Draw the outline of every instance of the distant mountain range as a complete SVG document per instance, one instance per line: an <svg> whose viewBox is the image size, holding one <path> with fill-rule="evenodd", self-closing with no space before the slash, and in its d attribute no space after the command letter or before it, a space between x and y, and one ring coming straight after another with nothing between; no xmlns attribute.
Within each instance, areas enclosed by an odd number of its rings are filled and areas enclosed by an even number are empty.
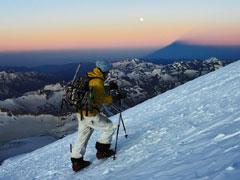
<svg viewBox="0 0 240 180"><path fill-rule="evenodd" d="M160 65L148 62L141 61L137 59L127 60L113 63L114 68L109 75L107 82L114 80L127 91L131 96L127 102L125 107L129 107L134 105L158 94L166 91L195 78L231 63L233 61L227 61L219 60L215 58L212 58L204 61L188 61L177 62L167 65ZM0 100L14 97L18 97L29 91L35 91L42 88L48 84L52 84L63 81L68 82L72 79L78 64L68 64L64 65L53 65L39 66L34 68L16 67L0 67ZM94 64L88 63L83 63L79 75L84 76L86 72L91 71Z"/></svg>
<svg viewBox="0 0 240 180"><path fill-rule="evenodd" d="M217 46L201 45L197 45L189 44L179 41L177 41L164 48L158 50L150 54L142 59L147 60L152 62L159 63L163 62L165 65L165 61L169 62L169 60L175 61L176 60L196 60L194 59L202 60L207 59L213 57L215 57L219 59L230 60L239 59L240 57L240 45L238 46Z"/></svg>
<svg viewBox="0 0 240 180"><path fill-rule="evenodd" d="M35 91L44 87L45 85L60 82L68 82L72 80L77 68L78 64L76 62L71 64L57 65L46 65L34 67L0 66L0 100L4 100L4 99L13 97L17 97L27 92L31 91ZM91 71L95 65L95 63L86 63L88 62L82 64L78 76L85 76L87 72Z"/></svg>
<svg viewBox="0 0 240 180"><path fill-rule="evenodd" d="M35 72L12 72L0 71L0 100L4 100L2 99L17 97L21 95L26 92L37 90L43 87L48 84L56 83L58 79L58 77L54 75L50 74Z"/></svg>
<svg viewBox="0 0 240 180"><path fill-rule="evenodd" d="M55 78L56 82L61 80L68 81L72 80L78 65L78 63L69 63L71 64L55 65L43 65L34 67L14 66L0 66L0 72L2 71L11 72L9 73L22 72L35 72L52 74L56 76ZM84 62L83 64L82 62L81 68L79 74L81 76L83 76L95 66L95 63L88 62Z"/></svg>
<svg viewBox="0 0 240 180"><path fill-rule="evenodd" d="M228 60L220 60L216 58L211 58L206 60L184 61L177 61L171 64L165 65L156 64L148 62L141 61L137 59L127 60L114 63L113 64L114 69L110 71L109 77L106 81L106 83L113 81L117 83L121 90L127 92L128 98L123 101L123 107L127 109L127 108L135 106L135 105L166 91L174 88L189 81L208 73L225 66L234 61Z"/></svg>

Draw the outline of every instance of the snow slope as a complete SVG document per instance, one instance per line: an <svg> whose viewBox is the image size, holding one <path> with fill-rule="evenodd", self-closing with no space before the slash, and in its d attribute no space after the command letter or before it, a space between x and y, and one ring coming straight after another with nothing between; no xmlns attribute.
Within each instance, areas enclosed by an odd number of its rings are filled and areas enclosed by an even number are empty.
<svg viewBox="0 0 240 180"><path fill-rule="evenodd" d="M44 146L48 144L52 143L57 140L53 137L51 136L37 136L39 137L34 137L21 139L15 140L8 142L0 142L0 163L1 165L2 161L10 157L15 156L19 154L27 153Z"/></svg>
<svg viewBox="0 0 240 180"><path fill-rule="evenodd" d="M182 179L186 180L199 179L208 179L212 180L217 179L240 179L240 60L214 72L208 74L185 84L149 100L122 113L129 136L127 140L124 137L124 133L121 128L120 133L117 160L110 159L98 161L95 157L95 145L99 132L94 133L89 142L85 159L93 161L91 166L78 173L74 173L71 169L69 146L77 138L75 133L33 152L6 160L0 168L0 179L6 180L37 179L41 180L48 179L77 179L86 180L95 179L99 180L116 179L128 180L165 179ZM110 119L117 123L118 118L118 114Z"/></svg>

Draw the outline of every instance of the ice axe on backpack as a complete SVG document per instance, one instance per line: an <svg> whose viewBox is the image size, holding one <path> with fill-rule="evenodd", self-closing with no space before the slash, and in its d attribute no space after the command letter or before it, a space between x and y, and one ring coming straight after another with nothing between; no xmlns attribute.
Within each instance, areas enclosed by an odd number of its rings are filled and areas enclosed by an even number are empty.
<svg viewBox="0 0 240 180"><path fill-rule="evenodd" d="M80 62L77 68L74 76L71 82L70 81L70 86L77 78L78 74L80 70L80 68L82 64L81 62ZM61 109L63 109L63 108L64 103L67 107L67 109L69 109L68 104L68 100L66 96L66 93L62 99L61 105Z"/></svg>

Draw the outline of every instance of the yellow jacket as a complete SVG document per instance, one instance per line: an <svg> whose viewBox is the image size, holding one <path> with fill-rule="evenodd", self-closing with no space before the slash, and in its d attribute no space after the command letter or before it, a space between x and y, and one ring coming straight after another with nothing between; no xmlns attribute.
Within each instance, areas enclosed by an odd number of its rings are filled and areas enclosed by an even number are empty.
<svg viewBox="0 0 240 180"><path fill-rule="evenodd" d="M95 116L98 112L98 110L102 103L103 104L110 104L114 101L113 100L111 95L107 95L104 86L104 76L100 69L94 67L93 72L89 72L87 73L88 77L90 77L94 78L89 81L89 87L93 87L93 97L91 105L93 107L93 111L88 111L88 116ZM87 111L83 110L82 113L83 116L85 116ZM81 113L80 109L78 112Z"/></svg>

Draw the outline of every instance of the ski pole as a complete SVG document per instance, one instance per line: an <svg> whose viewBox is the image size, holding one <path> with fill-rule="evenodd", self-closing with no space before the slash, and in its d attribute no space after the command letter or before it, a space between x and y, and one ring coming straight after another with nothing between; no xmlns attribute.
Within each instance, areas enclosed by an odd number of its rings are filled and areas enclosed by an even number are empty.
<svg viewBox="0 0 240 180"><path fill-rule="evenodd" d="M123 127L125 134L125 138L129 137L128 136L127 134L125 125L122 117L122 113L120 111L120 116Z"/></svg>
<svg viewBox="0 0 240 180"><path fill-rule="evenodd" d="M116 140L115 145L115 149L113 159L114 161L116 158L117 146L119 131L120 127L120 123L121 121L119 116L119 118L117 130Z"/></svg>
<svg viewBox="0 0 240 180"><path fill-rule="evenodd" d="M129 137L128 136L126 130L126 129L122 116L122 111L118 106L117 108L115 104L112 105L114 106L112 106L114 110L116 110L119 114L120 112L120 117L118 117L122 119L121 120L125 134L125 138Z"/></svg>
<svg viewBox="0 0 240 180"><path fill-rule="evenodd" d="M121 100L119 100L119 104L120 106L119 110L120 112L118 125L117 132L116 141L115 146L115 150L113 158L114 161L116 159L117 145L118 138L120 126L121 121L122 122L125 134L125 138L129 137L128 136L126 132L126 130L124 122L122 117L122 113L121 108L122 110L121 106L122 102L121 104Z"/></svg>
<svg viewBox="0 0 240 180"><path fill-rule="evenodd" d="M121 120L121 115L120 113L118 124L117 132L115 145L115 149L113 159L114 161L116 158L117 146L118 142L117 144L118 141L118 138L120 126ZM121 100L119 100L119 104L121 104ZM119 92L119 91L118 90L118 92ZM121 111L120 112L121 114Z"/></svg>

